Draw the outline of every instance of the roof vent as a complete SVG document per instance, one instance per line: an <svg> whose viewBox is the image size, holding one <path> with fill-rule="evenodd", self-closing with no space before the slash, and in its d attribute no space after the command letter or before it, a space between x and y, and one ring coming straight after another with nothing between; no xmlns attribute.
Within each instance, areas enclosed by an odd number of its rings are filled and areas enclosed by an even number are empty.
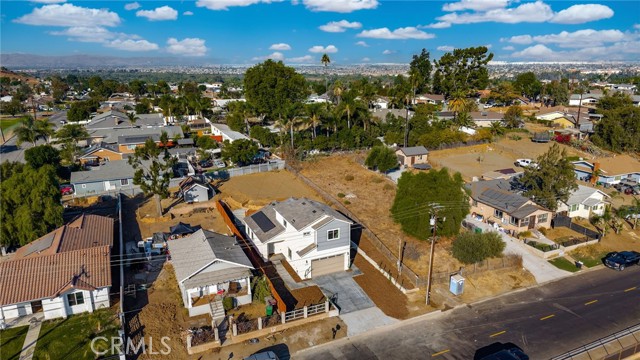
<svg viewBox="0 0 640 360"><path fill-rule="evenodd" d="M316 211L317 210L312 210L312 214L313 212L315 215Z"/></svg>

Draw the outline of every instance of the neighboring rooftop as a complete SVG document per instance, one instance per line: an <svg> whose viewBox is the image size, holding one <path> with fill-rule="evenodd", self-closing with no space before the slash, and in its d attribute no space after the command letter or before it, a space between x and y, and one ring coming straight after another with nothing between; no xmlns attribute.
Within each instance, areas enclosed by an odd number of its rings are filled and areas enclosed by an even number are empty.
<svg viewBox="0 0 640 360"><path fill-rule="evenodd" d="M183 138L184 134L180 126L166 126L162 127L157 127L143 128L133 127L121 128L99 129L94 130L88 129L89 134L91 138L102 138L102 141L106 143L117 143L121 136L141 136L150 137L154 135L160 136L163 131L167 133L169 140L177 137Z"/></svg>
<svg viewBox="0 0 640 360"><path fill-rule="evenodd" d="M408 156L416 156L428 154L428 150L423 146L416 146L412 147L406 147L398 149L405 155Z"/></svg>
<svg viewBox="0 0 640 360"><path fill-rule="evenodd" d="M97 167L92 167L91 170L85 171L75 171L71 173L70 179L70 183L75 184L112 180L129 179L133 178L135 171L131 165L129 164L127 160L118 160L114 161L109 161Z"/></svg>
<svg viewBox="0 0 640 360"><path fill-rule="evenodd" d="M495 208L509 213L517 217L514 212L518 210L517 214L522 218L524 213L528 214L536 210L544 208L535 205L527 204L529 199L513 191L513 187L510 181L502 179L494 179L496 180L477 181L466 185L471 191L471 197L475 200L483 203Z"/></svg>

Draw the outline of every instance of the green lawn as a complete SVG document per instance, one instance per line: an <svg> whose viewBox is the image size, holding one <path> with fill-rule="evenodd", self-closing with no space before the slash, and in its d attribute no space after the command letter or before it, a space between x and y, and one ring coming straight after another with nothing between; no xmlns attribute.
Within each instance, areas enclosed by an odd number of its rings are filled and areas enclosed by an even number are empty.
<svg viewBox="0 0 640 360"><path fill-rule="evenodd" d="M571 272L577 272L578 270L574 263L570 262L570 261L563 257L558 258L551 260L548 262L560 269L565 270Z"/></svg>
<svg viewBox="0 0 640 360"><path fill-rule="evenodd" d="M573 257L577 260L583 262L585 266L590 268L595 266L602 265L602 259L606 254L607 253L603 253L594 257L582 256L571 256Z"/></svg>
<svg viewBox="0 0 640 360"><path fill-rule="evenodd" d="M5 360L15 360L19 359L21 350L23 346L26 335L28 330L28 326L21 326L23 327L11 328L6 330L0 331L0 359Z"/></svg>
<svg viewBox="0 0 640 360"><path fill-rule="evenodd" d="M4 130L10 127L19 123L21 119L19 118L6 118L0 120L0 126L2 130Z"/></svg>
<svg viewBox="0 0 640 360"><path fill-rule="evenodd" d="M113 311L108 309L96 311L92 314L73 315L66 319L61 319L44 322L41 329L34 355L34 359L39 360L59 359L72 360L94 359L96 357L91 349L91 340L96 337L101 336L109 338L117 336L117 331L119 326L119 322ZM98 341L95 346L101 350L107 350L110 345L102 341Z"/></svg>

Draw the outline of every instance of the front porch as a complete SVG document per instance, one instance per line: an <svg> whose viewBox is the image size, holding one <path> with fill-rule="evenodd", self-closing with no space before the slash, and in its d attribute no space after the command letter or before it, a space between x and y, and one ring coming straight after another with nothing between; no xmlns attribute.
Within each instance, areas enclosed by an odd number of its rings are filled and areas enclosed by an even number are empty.
<svg viewBox="0 0 640 360"><path fill-rule="evenodd" d="M190 316L195 316L210 313L213 317L218 316L221 311L223 316L222 301L225 298L234 298L234 306L243 305L251 302L252 298L250 276L243 278L212 285L204 285L189 288L186 292L186 305ZM197 284L189 284L192 286Z"/></svg>

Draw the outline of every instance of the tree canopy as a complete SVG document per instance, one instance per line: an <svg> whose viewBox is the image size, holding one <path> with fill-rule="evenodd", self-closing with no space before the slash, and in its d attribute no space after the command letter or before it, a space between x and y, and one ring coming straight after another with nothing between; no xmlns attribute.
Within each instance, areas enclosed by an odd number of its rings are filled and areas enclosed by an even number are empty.
<svg viewBox="0 0 640 360"><path fill-rule="evenodd" d="M305 99L308 94L305 78L296 72L294 68L286 66L282 61L275 62L269 59L248 69L244 78L244 89L247 102L260 114L264 115L271 120L280 118L285 107L292 103L301 102Z"/></svg>
<svg viewBox="0 0 640 360"><path fill-rule="evenodd" d="M48 164L54 166L54 168L58 166L61 159L60 155L60 151L56 149L49 145L40 145L25 150L24 156L26 161L32 168L37 169L43 166Z"/></svg>
<svg viewBox="0 0 640 360"><path fill-rule="evenodd" d="M221 154L223 159L232 161L233 163L240 164L246 164L251 163L255 156L258 152L258 147L253 141L244 139L240 139L232 142L225 141L223 149Z"/></svg>
<svg viewBox="0 0 640 360"><path fill-rule="evenodd" d="M460 230L460 224L469 211L468 197L463 188L464 182L459 172L451 176L446 168L438 171L420 172L415 174L408 172L403 173L398 182L397 192L391 211L394 220L400 224L404 232L419 239L428 239L431 235L430 223L431 213L429 204L436 203L443 207L438 210L438 219L445 221L438 222L438 234L445 236L457 235Z"/></svg>
<svg viewBox="0 0 640 360"><path fill-rule="evenodd" d="M542 87L541 83L533 72L525 72L517 76L513 84L516 91L530 99L534 99L541 93Z"/></svg>
<svg viewBox="0 0 640 360"><path fill-rule="evenodd" d="M414 92L418 94L428 92L431 78L432 66L429 53L424 47L419 55L413 55L409 71L410 82L413 84Z"/></svg>
<svg viewBox="0 0 640 360"><path fill-rule="evenodd" d="M493 54L488 52L488 48L484 46L461 49L456 49L452 52L445 53L440 59L434 62L435 71L433 77L433 86L435 93L444 94L447 98L456 91L461 91L467 93L473 90L484 89L489 84L488 71L486 66L493 58Z"/></svg>
<svg viewBox="0 0 640 360"><path fill-rule="evenodd" d="M63 208L60 202L61 195L54 165L44 165L36 169L30 166L17 163L4 162L1 166L0 197L0 243L4 245L24 245L44 235L63 224Z"/></svg>
<svg viewBox="0 0 640 360"><path fill-rule="evenodd" d="M546 208L555 211L558 205L558 201L566 202L572 192L578 188L576 181L573 164L567 157L566 149L561 149L557 143L554 143L550 149L545 153L538 157L537 161L538 167L532 166L525 168L524 173L520 179L520 182L526 190L524 194Z"/></svg>
<svg viewBox="0 0 640 360"><path fill-rule="evenodd" d="M600 99L598 106L599 112L604 116L595 128L595 132L591 139L597 145L616 152L636 152L640 151L640 107L634 106L631 99L627 94L617 93L611 96L606 96Z"/></svg>
<svg viewBox="0 0 640 360"><path fill-rule="evenodd" d="M385 173L388 171L398 167L398 160L395 152L391 149L385 146L375 146L370 151L365 162L366 166L372 169L376 169L381 172Z"/></svg>
<svg viewBox="0 0 640 360"><path fill-rule="evenodd" d="M455 258L465 264L471 264L493 257L499 257L502 253L506 246L506 245L499 234L494 232L480 233L465 232L458 235L453 242L452 247L452 253Z"/></svg>

